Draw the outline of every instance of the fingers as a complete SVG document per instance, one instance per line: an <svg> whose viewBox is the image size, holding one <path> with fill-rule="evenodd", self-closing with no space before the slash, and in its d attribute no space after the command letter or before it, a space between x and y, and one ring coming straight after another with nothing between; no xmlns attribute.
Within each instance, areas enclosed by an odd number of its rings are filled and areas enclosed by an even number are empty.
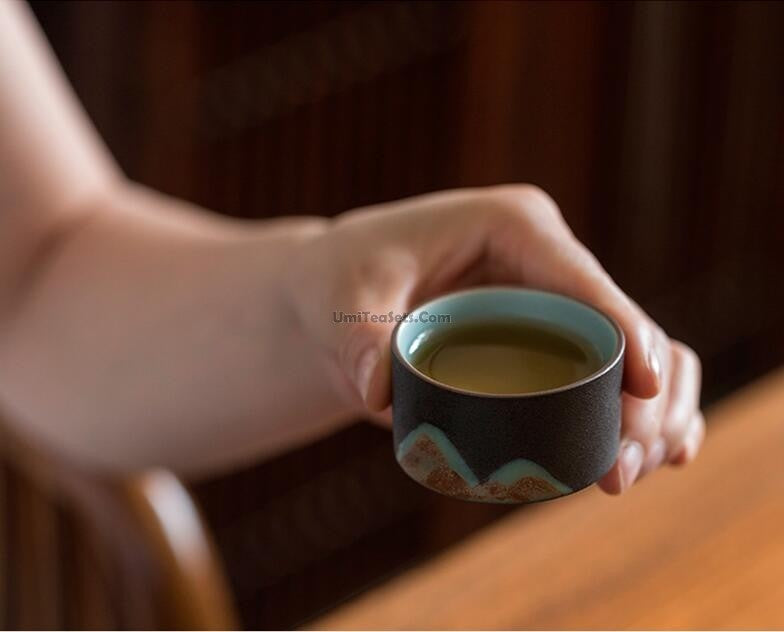
<svg viewBox="0 0 784 632"><path fill-rule="evenodd" d="M563 293L598 307L617 320L625 335L626 345L624 389L639 398L655 397L662 387L663 360L657 339L660 334L645 313L621 291L595 258L574 236L561 217L555 204L538 194L527 194L524 187L515 199L512 194L506 193L498 221L498 229L490 235L491 243L488 249L493 264L491 269L504 280L512 279L532 286Z"/></svg>
<svg viewBox="0 0 784 632"><path fill-rule="evenodd" d="M638 472L637 479L641 478L661 465L667 457L668 447L665 439L662 435L662 430L669 400L671 396L671 390L672 378L666 378L672 374L672 365L669 340L659 327L654 324L655 338L655 347L657 351L657 357L661 358L662 386L658 395L650 400L641 400L631 397L624 411L625 420L623 425L631 436L637 436L641 441L645 451L645 455L642 466ZM645 409L647 416L647 424L639 429L634 427L645 422L646 418L640 419L635 417L635 411L641 408ZM629 485L635 482L631 479Z"/></svg>
<svg viewBox="0 0 784 632"><path fill-rule="evenodd" d="M365 412L364 415L373 424L386 429L391 429L392 425L392 417L391 406L388 406L379 411L373 411Z"/></svg>
<svg viewBox="0 0 784 632"><path fill-rule="evenodd" d="M657 437L646 453L645 458L638 474L637 479L641 478L650 472L662 465L667 455L667 450L666 443L662 437ZM632 480L630 484L634 482Z"/></svg>
<svg viewBox="0 0 784 632"><path fill-rule="evenodd" d="M695 413L699 408L701 381L701 368L699 360L694 352L687 346L677 341L672 341L671 361L672 366L669 390L669 398L662 425L662 436L667 446L667 458L672 459L681 453L685 442L694 422Z"/></svg>
<svg viewBox="0 0 784 632"><path fill-rule="evenodd" d="M391 402L391 375L390 336L396 324L394 316L405 312L411 290L415 282L415 276L409 268L400 265L394 257L385 258L382 254L361 272L362 279L351 287L355 290L343 300L346 313L363 315L361 321L345 324L338 334L337 348L338 362L364 404L372 411L383 411Z"/></svg>
<svg viewBox="0 0 784 632"><path fill-rule="evenodd" d="M704 440L706 430L705 421L703 415L698 412L692 418L688 427L681 449L670 461L672 465L684 465L694 460Z"/></svg>
<svg viewBox="0 0 784 632"><path fill-rule="evenodd" d="M622 393L622 414L621 431L622 437L639 442L646 454L660 435L661 429L662 414L666 404L662 396L650 399L642 399L631 396L627 393Z"/></svg>
<svg viewBox="0 0 784 632"><path fill-rule="evenodd" d="M380 411L388 405L391 398L389 340L394 323L381 323L359 322L346 325L347 330L338 346L338 361L354 387L358 396L366 406L372 410Z"/></svg>
<svg viewBox="0 0 784 632"><path fill-rule="evenodd" d="M666 462L676 465L682 465L694 459L699 450L705 435L705 424L703 416L699 410L701 371L699 359L689 347L677 341L669 341L669 352L665 354L667 361L664 366L665 386L657 397L650 399L639 399L624 393L622 404L622 441L618 461L598 485L605 491L612 494L622 493L636 481ZM638 466L637 456L631 458L625 452L630 444L636 444L641 447L643 455Z"/></svg>
<svg viewBox="0 0 784 632"><path fill-rule="evenodd" d="M608 493L621 493L640 478L666 462L684 463L694 458L704 437L704 422L699 412L700 368L696 355L686 346L673 341L630 299L620 290L596 259L573 235L550 198L534 189L523 188L502 189L500 219L495 233L491 232L488 251L492 265L489 270L501 280L513 280L544 289L560 292L591 304L615 318L626 337L622 430L622 438L618 460L599 484Z"/></svg>
<svg viewBox="0 0 784 632"><path fill-rule="evenodd" d="M598 486L607 493L615 495L621 493L630 487L637 478L645 456L643 447L635 440L623 440L620 447L618 459L608 473L598 482Z"/></svg>
<svg viewBox="0 0 784 632"><path fill-rule="evenodd" d="M599 486L606 492L612 494L619 494L627 490L641 476L658 466L662 457L663 449L659 444L662 412L664 408L663 395L650 399L640 399L624 393L622 397L622 409L621 442L618 459L613 467L599 482Z"/></svg>
<svg viewBox="0 0 784 632"><path fill-rule="evenodd" d="M391 352L390 345L386 344L383 349L381 356L375 367L374 371L370 377L364 401L369 410L377 413L381 413L391 405Z"/></svg>

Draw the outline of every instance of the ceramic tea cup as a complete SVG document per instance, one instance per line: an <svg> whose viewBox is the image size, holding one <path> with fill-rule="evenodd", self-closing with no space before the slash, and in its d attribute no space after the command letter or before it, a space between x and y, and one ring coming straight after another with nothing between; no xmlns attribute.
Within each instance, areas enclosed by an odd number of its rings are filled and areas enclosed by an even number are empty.
<svg viewBox="0 0 784 632"><path fill-rule="evenodd" d="M621 329L613 319L592 306L568 297L544 291L512 287L484 287L447 294L419 306L397 325L392 335L393 417L394 447L398 463L409 476L431 490L462 500L498 503L528 503L564 496L593 484L609 470L618 455L620 432L620 401L625 339ZM416 368L413 359L423 341L447 327L476 322L508 321L516 319L553 327L579 337L591 345L598 357L598 369L580 380L544 391L506 394L493 394L454 387L436 380Z"/></svg>

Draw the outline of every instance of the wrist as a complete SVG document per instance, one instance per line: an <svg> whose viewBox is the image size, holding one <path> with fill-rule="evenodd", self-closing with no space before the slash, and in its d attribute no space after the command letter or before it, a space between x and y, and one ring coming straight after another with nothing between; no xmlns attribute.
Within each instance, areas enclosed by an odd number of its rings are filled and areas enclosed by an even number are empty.
<svg viewBox="0 0 784 632"><path fill-rule="evenodd" d="M350 381L341 367L340 354L336 341L340 334L339 328L345 326L334 321L335 310L346 309L344 293L351 282L351 270L347 268L346 258L353 256L342 247L339 235L339 221L327 220L317 225L313 224L300 233L288 252L285 265L281 267L281 283L301 351L301 360L309 362L314 371L313 378L319 383L317 390L329 401L328 408L340 418L355 418L367 413L366 408L354 385Z"/></svg>

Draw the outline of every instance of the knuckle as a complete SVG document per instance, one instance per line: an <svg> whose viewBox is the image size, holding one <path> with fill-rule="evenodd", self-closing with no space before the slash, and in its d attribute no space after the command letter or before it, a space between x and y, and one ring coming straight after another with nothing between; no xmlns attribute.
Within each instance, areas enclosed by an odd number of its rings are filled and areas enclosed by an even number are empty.
<svg viewBox="0 0 784 632"><path fill-rule="evenodd" d="M653 338L653 343L662 349L666 349L671 355L672 351L672 341L662 327L652 319L646 315L645 317L651 330Z"/></svg>
<svg viewBox="0 0 784 632"><path fill-rule="evenodd" d="M681 444L685 438L690 426L691 418L689 413L684 411L672 414L669 418L664 421L662 428L662 434L669 446L675 446Z"/></svg>
<svg viewBox="0 0 784 632"><path fill-rule="evenodd" d="M624 423L623 433L624 437L638 441L647 450L661 434L661 421L651 414L641 414L632 412L627 414Z"/></svg>
<svg viewBox="0 0 784 632"><path fill-rule="evenodd" d="M510 216L515 219L526 218L537 216L561 217L560 209L551 196L538 186L529 184L515 184L492 187L488 190L489 198L497 212L504 216Z"/></svg>
<svg viewBox="0 0 784 632"><path fill-rule="evenodd" d="M373 298L376 291L383 291L391 287L397 287L407 279L416 274L417 262L413 255L409 252L393 248L385 248L368 257L357 262L354 286L352 293L355 302L360 306Z"/></svg>
<svg viewBox="0 0 784 632"><path fill-rule="evenodd" d="M630 433L631 438L636 439L643 447L646 453L650 450L656 439L661 436L661 430L658 424L650 424L639 427L634 433Z"/></svg>
<svg viewBox="0 0 784 632"><path fill-rule="evenodd" d="M536 204L546 208L551 212L560 214L560 209L552 197L545 191L537 185L529 184L519 185L518 194L524 199L530 203Z"/></svg>
<svg viewBox="0 0 784 632"><path fill-rule="evenodd" d="M697 367L701 367L701 362L698 355L692 348L680 341L676 340L672 340L671 343L673 353L683 362Z"/></svg>

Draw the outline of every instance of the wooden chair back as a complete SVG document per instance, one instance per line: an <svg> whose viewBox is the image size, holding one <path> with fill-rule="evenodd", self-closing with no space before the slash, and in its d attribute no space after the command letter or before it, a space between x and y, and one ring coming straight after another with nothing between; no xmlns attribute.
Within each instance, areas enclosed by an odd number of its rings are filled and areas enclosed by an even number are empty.
<svg viewBox="0 0 784 632"><path fill-rule="evenodd" d="M152 471L128 478L113 478L87 472L51 456L5 429L0 434L0 626L6 629L76 628L95 629L234 629L238 624L221 565L199 512L187 490L175 476L165 471Z"/></svg>

